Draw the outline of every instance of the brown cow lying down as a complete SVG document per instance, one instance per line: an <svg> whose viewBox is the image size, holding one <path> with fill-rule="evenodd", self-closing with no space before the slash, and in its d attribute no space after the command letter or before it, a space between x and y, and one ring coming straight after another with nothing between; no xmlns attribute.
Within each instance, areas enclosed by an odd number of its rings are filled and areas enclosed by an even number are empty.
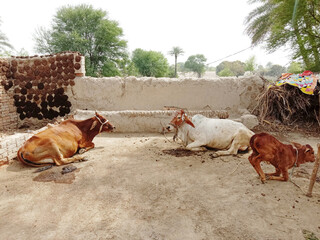
<svg viewBox="0 0 320 240"><path fill-rule="evenodd" d="M72 156L79 150L83 152L95 147L92 141L95 136L101 132L111 132L114 128L110 122L105 118L97 113L96 112L94 117L84 120L77 120L71 119L63 121L59 125L51 127L43 131L36 134L26 141L22 147L18 150L17 157L24 164L35 167L40 167L48 165L62 165L81 160L85 157L80 155ZM47 159L52 159L54 163L42 162L41 161Z"/></svg>
<svg viewBox="0 0 320 240"><path fill-rule="evenodd" d="M294 166L298 166L303 163L308 162L315 162L314 150L309 144L303 145L296 143L291 143L295 146L288 144L284 144L279 141L274 137L269 134L265 133L260 133L252 136L250 140L250 145L253 151L253 152L248 158L250 162L260 177L263 184L267 178L273 180L287 181L289 177L288 176L288 170ZM276 169L276 173L266 173L266 174L262 171L260 163L261 161L265 161L271 163Z"/></svg>

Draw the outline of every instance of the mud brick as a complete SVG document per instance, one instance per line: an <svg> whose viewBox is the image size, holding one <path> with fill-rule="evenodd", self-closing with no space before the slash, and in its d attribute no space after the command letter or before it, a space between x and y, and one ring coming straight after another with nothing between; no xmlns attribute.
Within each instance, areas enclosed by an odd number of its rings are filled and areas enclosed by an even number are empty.
<svg viewBox="0 0 320 240"><path fill-rule="evenodd" d="M4 140L0 141L0 149L6 149L7 147L7 140L6 139L2 139Z"/></svg>
<svg viewBox="0 0 320 240"><path fill-rule="evenodd" d="M7 153L7 149L5 148L0 148L0 157L5 154Z"/></svg>
<svg viewBox="0 0 320 240"><path fill-rule="evenodd" d="M8 161L8 157L6 156L1 157L0 155L0 165L5 164L3 163Z"/></svg>

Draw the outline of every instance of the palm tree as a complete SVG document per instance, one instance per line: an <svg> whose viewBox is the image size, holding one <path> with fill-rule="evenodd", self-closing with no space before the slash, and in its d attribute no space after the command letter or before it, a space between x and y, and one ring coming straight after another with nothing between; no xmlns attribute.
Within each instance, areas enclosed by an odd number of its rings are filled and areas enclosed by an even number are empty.
<svg viewBox="0 0 320 240"><path fill-rule="evenodd" d="M5 47L8 47L12 49L14 48L7 42L8 40L4 33L3 34L0 30L0 51L5 50ZM1 24L1 19L0 21L0 26Z"/></svg>
<svg viewBox="0 0 320 240"><path fill-rule="evenodd" d="M171 51L169 51L169 54L173 56L174 54L175 58L175 77L177 77L177 58L179 55L183 55L184 51L179 47L173 47Z"/></svg>
<svg viewBox="0 0 320 240"><path fill-rule="evenodd" d="M320 56L319 54L320 42L319 38L320 34L319 28L320 16L319 12L320 8L318 1L281 0L280 0L250 0L249 3L260 3L261 5L252 11L250 13L247 17L245 23L247 26L246 31L252 41L252 45L256 45L262 43L266 43L266 48L270 53L287 44L291 45L293 59L302 59L309 70L318 71L320 70Z"/></svg>

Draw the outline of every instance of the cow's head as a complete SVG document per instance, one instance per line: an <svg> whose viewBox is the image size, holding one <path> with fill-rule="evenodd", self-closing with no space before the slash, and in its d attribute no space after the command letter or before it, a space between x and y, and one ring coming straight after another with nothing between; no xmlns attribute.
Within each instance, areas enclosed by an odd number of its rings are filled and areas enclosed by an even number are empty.
<svg viewBox="0 0 320 240"><path fill-rule="evenodd" d="M94 129L99 127L99 133L102 132L110 132L114 130L115 128L106 118L96 112L95 111L95 115L94 120L90 128L90 130Z"/></svg>
<svg viewBox="0 0 320 240"><path fill-rule="evenodd" d="M297 149L299 154L297 162L297 166L299 166L301 164L308 162L313 162L315 161L315 157L313 148L308 144L304 145L302 145L298 143L292 142L292 143L296 148Z"/></svg>
<svg viewBox="0 0 320 240"><path fill-rule="evenodd" d="M185 122L194 128L195 127L191 120L189 119L187 115L184 111L185 110L181 109L176 112L173 118L169 124L166 128L169 131L173 130L173 128L177 128L176 129L183 125Z"/></svg>

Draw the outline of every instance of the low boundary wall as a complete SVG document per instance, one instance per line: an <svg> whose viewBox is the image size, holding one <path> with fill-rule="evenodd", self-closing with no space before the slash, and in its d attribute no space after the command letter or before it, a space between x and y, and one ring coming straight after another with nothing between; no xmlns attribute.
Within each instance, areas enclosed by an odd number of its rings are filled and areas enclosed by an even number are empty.
<svg viewBox="0 0 320 240"><path fill-rule="evenodd" d="M118 77L108 78L97 78L87 77L77 78L75 86L69 89L68 95L74 109L106 111L139 110L164 110L173 107L185 108L191 110L228 110L228 112L236 114L238 109L250 109L254 107L257 97L263 86L262 80L257 76L251 76L249 77L234 77L210 79L191 79L149 78L140 78L130 77L122 78Z"/></svg>
<svg viewBox="0 0 320 240"><path fill-rule="evenodd" d="M149 132L160 133L164 131L164 129L171 120L176 110L166 110L144 111L135 110L133 111L99 111L99 113L107 118L116 128L115 132L127 133L142 132ZM256 117L244 111L242 115L237 118L231 118L236 121L241 122L250 129L258 125L258 121ZM201 114L208 117L213 118L218 118L217 115L218 111L204 110L192 110L188 111L188 115L192 116L196 114ZM94 116L95 112L88 110L77 110L74 115L75 119L83 120Z"/></svg>

